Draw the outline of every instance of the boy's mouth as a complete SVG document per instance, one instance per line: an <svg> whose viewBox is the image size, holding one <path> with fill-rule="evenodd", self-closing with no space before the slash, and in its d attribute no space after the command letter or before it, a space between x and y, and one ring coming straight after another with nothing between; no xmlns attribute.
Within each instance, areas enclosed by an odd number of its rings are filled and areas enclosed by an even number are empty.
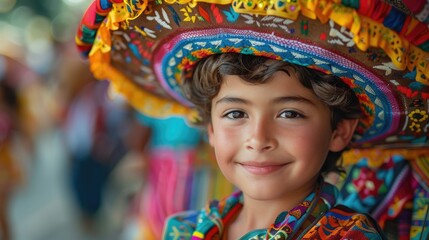
<svg viewBox="0 0 429 240"><path fill-rule="evenodd" d="M269 174L278 170L282 168L287 165L289 164L287 163L270 163L250 162L240 162L242 163L237 163L241 166L247 171L253 174L258 175L262 175Z"/></svg>

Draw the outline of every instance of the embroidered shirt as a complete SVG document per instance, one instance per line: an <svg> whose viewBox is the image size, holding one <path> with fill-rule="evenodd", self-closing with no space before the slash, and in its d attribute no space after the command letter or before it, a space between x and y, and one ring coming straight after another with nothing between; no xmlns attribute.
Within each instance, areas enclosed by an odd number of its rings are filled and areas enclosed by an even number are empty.
<svg viewBox="0 0 429 240"><path fill-rule="evenodd" d="M279 214L272 225L266 229L259 229L250 231L239 239L249 239L253 240L266 239L384 239L384 236L377 224L372 218L364 214L359 214L344 206L339 205L334 207L336 198L338 191L335 186L328 183L322 182L316 187L315 191L311 193L299 204L289 211L285 211ZM163 239L173 240L192 239L190 240L205 239L224 239L225 229L239 213L243 205L243 196L242 192L236 192L222 201L212 201L206 208L199 211L190 211L177 214L172 216L167 220L164 232Z"/></svg>

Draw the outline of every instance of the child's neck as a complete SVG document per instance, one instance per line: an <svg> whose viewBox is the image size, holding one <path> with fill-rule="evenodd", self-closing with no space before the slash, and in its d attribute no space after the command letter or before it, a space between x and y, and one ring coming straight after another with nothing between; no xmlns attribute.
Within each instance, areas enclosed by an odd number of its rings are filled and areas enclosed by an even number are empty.
<svg viewBox="0 0 429 240"><path fill-rule="evenodd" d="M233 223L229 226L228 235L228 239L236 239L253 230L269 228L275 221L278 216L281 212L288 211L295 207L304 200L307 195L314 190L314 185L290 194L281 198L269 200L257 200L250 197L243 193L244 195L244 204L242 209Z"/></svg>

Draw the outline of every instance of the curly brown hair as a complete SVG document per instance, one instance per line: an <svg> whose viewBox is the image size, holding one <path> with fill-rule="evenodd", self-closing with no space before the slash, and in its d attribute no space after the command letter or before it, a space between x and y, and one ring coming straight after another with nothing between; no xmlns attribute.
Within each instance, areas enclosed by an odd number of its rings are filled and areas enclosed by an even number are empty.
<svg viewBox="0 0 429 240"><path fill-rule="evenodd" d="M357 98L352 89L338 77L331 74L326 74L320 71L286 62L257 56L232 53L225 53L223 54L213 55L201 60L194 69L190 78L184 78L182 89L185 96L193 103L201 118L199 124L204 125L208 124L211 120L211 108L212 100L219 92L224 76L229 75L235 75L248 82L254 84L262 84L270 80L275 72L282 71L290 75L295 74L303 86L312 90L319 99L328 106L331 112L331 126L333 130L342 119L357 119L361 117L361 110L358 98ZM338 172L343 172L338 160L341 158L342 151L338 152L330 152L321 170L321 173Z"/></svg>

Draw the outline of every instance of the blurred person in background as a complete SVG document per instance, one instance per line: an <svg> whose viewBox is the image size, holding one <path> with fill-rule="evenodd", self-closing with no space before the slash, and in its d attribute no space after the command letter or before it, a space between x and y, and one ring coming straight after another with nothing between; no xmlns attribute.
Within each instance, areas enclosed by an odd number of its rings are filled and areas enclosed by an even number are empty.
<svg viewBox="0 0 429 240"><path fill-rule="evenodd" d="M0 197L0 239L5 240L12 239L8 212L9 202L16 188L23 184L29 163L28 158L33 152L34 134L33 128L37 128L37 122L31 113L29 101L29 97L26 93L28 89L34 82L39 80L36 74L18 60L6 55L0 55Z"/></svg>
<svg viewBox="0 0 429 240"><path fill-rule="evenodd" d="M12 153L13 139L18 126L16 126L18 117L18 98L16 90L9 85L6 80L2 78L0 82L0 196L0 225L1 239L10 239L10 233L7 210L10 197L14 188L20 182L20 172L17 160L15 158Z"/></svg>
<svg viewBox="0 0 429 240"><path fill-rule="evenodd" d="M129 108L123 105L121 101L113 101L107 97L107 83L87 79L87 82L82 82L72 90L75 91L69 95L70 99L64 110L63 129L65 144L70 161L70 179L72 194L80 212L83 226L86 230L92 231L99 219L99 212L103 204L105 190L108 185L110 175L120 160L124 157L127 152L127 147L125 141L126 130L129 126L128 119ZM78 71L71 75L76 78L84 78L89 76L83 71Z"/></svg>
<svg viewBox="0 0 429 240"><path fill-rule="evenodd" d="M56 122L59 124L65 152L65 156L68 161L67 174L67 182L71 194L73 207L75 207L79 221L79 226L85 235L97 236L114 234L121 224L130 195L135 193L135 188L119 183L125 181L129 185L141 185L141 165L138 151L132 151L143 145L144 130L143 126L137 122L133 114L135 112L118 96L110 95L107 90L109 86L107 82L95 80L90 72L86 63L79 58L73 43L68 42L57 46L61 58L55 63L58 67L54 69L53 74L55 80L54 92L56 101L59 106L56 116ZM124 167L130 170L126 175L118 178L118 173Z"/></svg>

